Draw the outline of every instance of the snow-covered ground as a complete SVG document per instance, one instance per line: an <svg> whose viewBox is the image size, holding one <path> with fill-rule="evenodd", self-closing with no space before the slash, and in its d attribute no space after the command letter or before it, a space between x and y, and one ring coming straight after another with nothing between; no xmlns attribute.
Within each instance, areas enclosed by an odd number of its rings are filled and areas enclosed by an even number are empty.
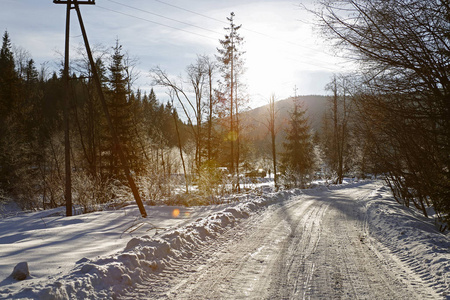
<svg viewBox="0 0 450 300"><path fill-rule="evenodd" d="M443 295L450 299L450 238L448 231L444 234L438 231L433 221L433 218L426 218L416 209L407 208L398 204L392 197L387 186L383 186L373 192L370 197L360 200L364 204L366 209L368 224L368 233L371 238L380 242L387 249L381 249L382 255L388 255L402 261L407 264L410 268L407 275L413 280L419 278L432 286Z"/></svg>
<svg viewBox="0 0 450 300"><path fill-rule="evenodd" d="M263 216L261 212L303 201L315 194L320 195L323 211L337 198L352 194L355 206L363 208L365 217L361 239L382 261L399 261L404 268L404 277L427 285L443 298L450 299L450 237L435 230L432 219L426 219L413 209L402 207L395 202L381 182L362 182L330 187L320 186L312 190L292 190L273 193L267 188L264 193L240 196L238 201L227 204L190 208L162 206L146 208L149 215L147 219L140 218L138 208L132 204L120 209L99 212L67 218L63 216L64 209L57 209L24 214L0 219L0 298L51 299L79 299L120 298L126 295L133 295L133 289L146 284L150 277L163 274L164 269L179 265L179 270L183 270L183 264L196 257L195 253L216 251L213 246L220 237L236 229L232 236L245 235L245 228L238 225L249 221L254 222ZM18 262L27 262L30 270L30 277L20 283L9 276ZM264 251L259 248L258 256ZM197 259L198 264L206 263Z"/></svg>
<svg viewBox="0 0 450 300"><path fill-rule="evenodd" d="M0 298L8 298L22 290L18 297L36 297L34 290L55 282L73 271L74 267L85 265L87 261L95 260L99 261L106 257L112 257L116 254L124 251L126 245L133 237L148 236L153 236L174 228L181 227L198 219L204 218L218 211L223 210L224 205L191 208L168 206L145 206L149 217L142 219L136 205L131 204L123 208L116 210L110 210L75 216L69 218L65 217L65 207L32 213L21 213L17 216L0 219ZM18 262L27 262L30 270L30 276L27 280L18 282L10 277L14 267ZM108 280L113 286L115 280Z"/></svg>

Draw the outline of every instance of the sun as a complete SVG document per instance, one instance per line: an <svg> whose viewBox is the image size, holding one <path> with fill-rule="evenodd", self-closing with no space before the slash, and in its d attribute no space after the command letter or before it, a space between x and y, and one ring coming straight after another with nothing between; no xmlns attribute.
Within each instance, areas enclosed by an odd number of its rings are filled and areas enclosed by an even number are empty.
<svg viewBox="0 0 450 300"><path fill-rule="evenodd" d="M257 44L246 51L246 65L247 69L245 74L248 86L248 91L252 99L259 99L260 102L264 102L264 99L268 100L272 94L284 96L291 92L294 84L293 64L285 57L281 56L277 45L265 45ZM261 105L268 104L266 103L261 103Z"/></svg>

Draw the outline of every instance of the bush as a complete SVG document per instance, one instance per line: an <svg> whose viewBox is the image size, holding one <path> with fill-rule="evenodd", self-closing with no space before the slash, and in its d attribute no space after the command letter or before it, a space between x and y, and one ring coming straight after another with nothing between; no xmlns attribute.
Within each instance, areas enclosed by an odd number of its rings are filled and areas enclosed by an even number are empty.
<svg viewBox="0 0 450 300"><path fill-rule="evenodd" d="M224 181L224 176L222 171L218 167L216 163L212 161L207 161L200 167L198 181L198 187L201 194L207 196L213 196L217 195L222 192L223 194L223 189Z"/></svg>
<svg viewBox="0 0 450 300"><path fill-rule="evenodd" d="M122 190L127 189L121 183L108 179L101 178L100 176L93 176L82 171L73 174L72 178L73 200L73 204L81 206L83 210L83 213L87 213L95 211L101 210L101 205L112 201L113 200L121 202L128 200L129 196L128 192Z"/></svg>

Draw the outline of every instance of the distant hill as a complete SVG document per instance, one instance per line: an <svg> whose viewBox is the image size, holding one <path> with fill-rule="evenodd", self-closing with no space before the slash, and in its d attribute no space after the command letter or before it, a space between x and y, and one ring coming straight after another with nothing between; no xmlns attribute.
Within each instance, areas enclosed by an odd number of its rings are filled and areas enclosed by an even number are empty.
<svg viewBox="0 0 450 300"><path fill-rule="evenodd" d="M268 105L259 107L243 113L240 119L244 128L245 136L253 142L256 151L262 154L262 153L270 151L268 147L269 143L269 135L267 126L269 117L269 110ZM301 96L297 97L298 101L304 105L311 126L314 131L320 131L322 119L324 113L328 106L329 96L323 96L311 95L309 96ZM294 105L294 98L293 97L275 102L276 118L276 129L278 130L277 139L278 149L281 150L281 145L284 139L284 130L288 123L290 110L292 112Z"/></svg>

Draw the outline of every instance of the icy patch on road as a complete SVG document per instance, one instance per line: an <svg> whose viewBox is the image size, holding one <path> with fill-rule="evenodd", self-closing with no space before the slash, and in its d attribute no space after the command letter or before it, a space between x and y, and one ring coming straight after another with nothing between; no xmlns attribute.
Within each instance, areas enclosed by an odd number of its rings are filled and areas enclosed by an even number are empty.
<svg viewBox="0 0 450 300"><path fill-rule="evenodd" d="M112 255L95 259L84 258L77 261L75 267L67 274L59 277L49 284L40 283L26 288L17 293L8 291L8 289L0 290L0 297L27 299L114 299L133 289L136 285L148 279L149 274L160 272L180 260L188 258L197 250L230 228L234 227L237 223L271 204L288 199L292 196L302 194L302 190L292 190L275 193L267 193L260 197L252 196L244 196L246 200L225 206L222 210L212 213L205 217L200 218L186 225L171 229L153 236L145 235L129 240L124 250ZM86 235L90 229L86 227ZM99 214L107 214L106 211Z"/></svg>
<svg viewBox="0 0 450 300"><path fill-rule="evenodd" d="M367 218L369 234L377 240L389 248L392 253L405 263L428 284L445 297L450 297L450 239L448 234L443 234L436 229L431 218L425 218L417 209L404 207L396 202L391 195L387 187L383 186L372 193L371 196L364 200L367 210Z"/></svg>

